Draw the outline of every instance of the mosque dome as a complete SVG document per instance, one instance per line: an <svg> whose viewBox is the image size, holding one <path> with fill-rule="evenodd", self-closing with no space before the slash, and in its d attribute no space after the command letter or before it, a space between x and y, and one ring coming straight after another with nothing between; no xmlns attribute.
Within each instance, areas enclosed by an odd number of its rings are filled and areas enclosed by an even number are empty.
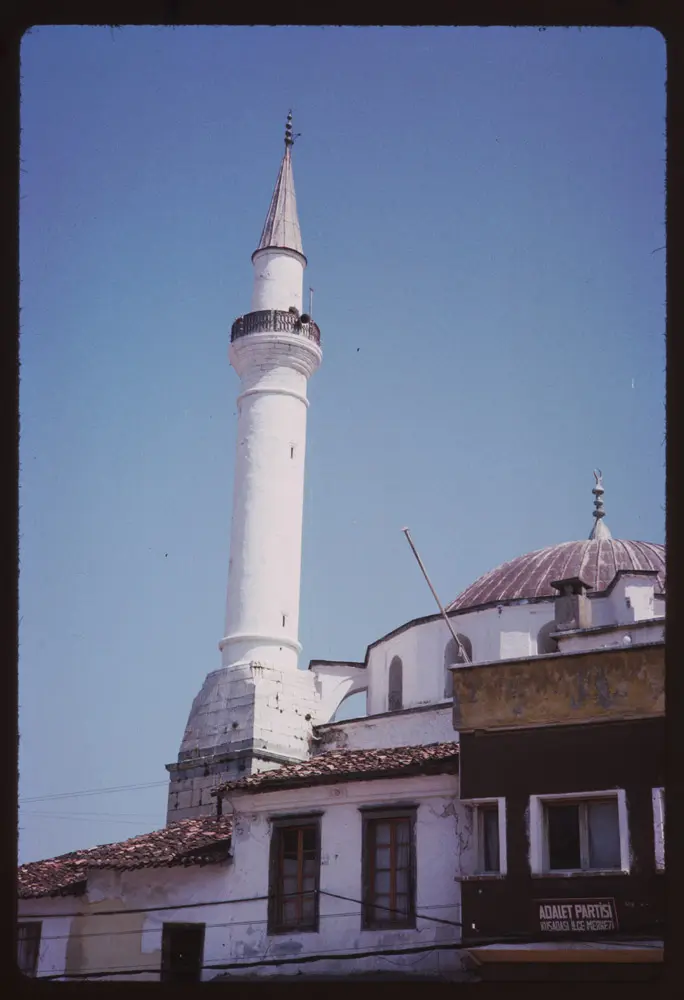
<svg viewBox="0 0 684 1000"><path fill-rule="evenodd" d="M524 599L552 598L556 593L551 585L552 581L578 577L592 588L591 593L599 593L607 589L619 571L656 571L658 575L655 590L656 594L665 594L665 548L661 544L605 538L598 538L581 541L565 542L526 554L503 564L485 574L464 590L445 610L452 611L496 603L503 603Z"/></svg>
<svg viewBox="0 0 684 1000"><path fill-rule="evenodd" d="M551 582L579 577L590 587L592 595L604 592L610 585L618 572L658 572L654 593L661 595L665 594L666 574L665 548L662 544L614 539L604 521L602 475L599 469L594 474L596 483L592 491L594 495L594 526L588 540L561 543L528 553L501 565L485 574L464 590L447 608L449 612L493 604L549 598L556 595Z"/></svg>

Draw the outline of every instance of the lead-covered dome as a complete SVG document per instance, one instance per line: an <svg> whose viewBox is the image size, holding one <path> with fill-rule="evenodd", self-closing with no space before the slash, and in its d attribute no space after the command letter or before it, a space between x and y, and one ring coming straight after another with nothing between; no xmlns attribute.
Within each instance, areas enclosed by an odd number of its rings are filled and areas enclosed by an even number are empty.
<svg viewBox="0 0 684 1000"><path fill-rule="evenodd" d="M659 544L602 537L562 543L529 553L501 565L485 574L468 587L447 607L447 612L495 603L503 603L517 600L553 597L556 593L551 586L551 582L578 576L592 587L592 593L605 592L619 571L656 571L658 575L655 590L656 594L664 594L666 579L665 547Z"/></svg>

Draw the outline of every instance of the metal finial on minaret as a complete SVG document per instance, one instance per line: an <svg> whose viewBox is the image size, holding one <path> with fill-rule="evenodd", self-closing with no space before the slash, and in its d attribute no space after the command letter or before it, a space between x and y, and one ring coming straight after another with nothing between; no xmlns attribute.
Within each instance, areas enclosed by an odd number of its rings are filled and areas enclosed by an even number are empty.
<svg viewBox="0 0 684 1000"><path fill-rule="evenodd" d="M292 113L290 109L287 116L285 130L285 143L286 147L293 145L292 124Z"/></svg>
<svg viewBox="0 0 684 1000"><path fill-rule="evenodd" d="M600 469L596 469L593 473L595 480L595 487L591 490L595 497L593 515L595 522L589 537L591 539L608 539L612 537L611 533L604 521L602 520L605 516L605 512L603 508L603 495L605 491L603 487L602 473Z"/></svg>

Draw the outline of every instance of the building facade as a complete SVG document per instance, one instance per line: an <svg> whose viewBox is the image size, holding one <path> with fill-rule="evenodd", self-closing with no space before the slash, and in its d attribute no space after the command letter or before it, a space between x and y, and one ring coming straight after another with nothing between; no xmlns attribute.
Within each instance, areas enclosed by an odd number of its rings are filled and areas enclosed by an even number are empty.
<svg viewBox="0 0 684 1000"><path fill-rule="evenodd" d="M530 552L483 575L438 614L413 619L371 643L357 662L313 660L300 670L298 628L308 381L322 361L320 329L302 306L304 257L292 173L292 125L288 116L283 159L256 252L251 309L232 324L229 358L241 380L226 613L218 667L209 673L193 703L177 760L167 766L170 777L166 827L142 836L20 867L18 953L21 970L39 977L195 981L220 977L399 974L462 980L488 964L481 956L492 938L554 944L559 935L574 947L578 936L650 933L651 948L661 925L664 822L662 647L665 617L665 550L655 543L614 539L604 521L602 478L597 474L590 537ZM557 824L569 869L550 868L544 823ZM366 694L366 714L338 722L334 714L347 696ZM593 849L610 863L592 868Z"/></svg>
<svg viewBox="0 0 684 1000"><path fill-rule="evenodd" d="M463 940L474 945L470 954L486 973L499 976L534 972L536 978L559 974L558 965L573 966L573 974L633 977L654 972L662 958L665 911L664 769L665 761L664 648L661 642L621 648L585 651L461 669L454 677L454 725L458 728L461 757L461 798L474 808L479 870L462 881Z"/></svg>

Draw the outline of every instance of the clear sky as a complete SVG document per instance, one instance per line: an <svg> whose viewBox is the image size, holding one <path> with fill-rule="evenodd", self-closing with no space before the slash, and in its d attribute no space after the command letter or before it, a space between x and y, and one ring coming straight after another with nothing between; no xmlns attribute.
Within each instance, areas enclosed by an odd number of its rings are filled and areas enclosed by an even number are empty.
<svg viewBox="0 0 684 1000"><path fill-rule="evenodd" d="M292 107L297 140L294 163L300 219L324 350L324 365L311 381L301 604L302 658L363 659L367 644L410 619L436 610L400 529L408 525L444 602L499 562L550 544L589 535L594 466L604 470L606 520L615 537L664 541L665 43L651 29L249 28L41 27L26 36L22 46L21 311L20 843L23 862L161 827L165 819L167 763L175 760L191 704L208 671L219 668L227 573L238 380L227 359L230 324L250 306L251 265L280 161L285 114ZM138 784L146 787L93 796L46 798L61 793Z"/></svg>

